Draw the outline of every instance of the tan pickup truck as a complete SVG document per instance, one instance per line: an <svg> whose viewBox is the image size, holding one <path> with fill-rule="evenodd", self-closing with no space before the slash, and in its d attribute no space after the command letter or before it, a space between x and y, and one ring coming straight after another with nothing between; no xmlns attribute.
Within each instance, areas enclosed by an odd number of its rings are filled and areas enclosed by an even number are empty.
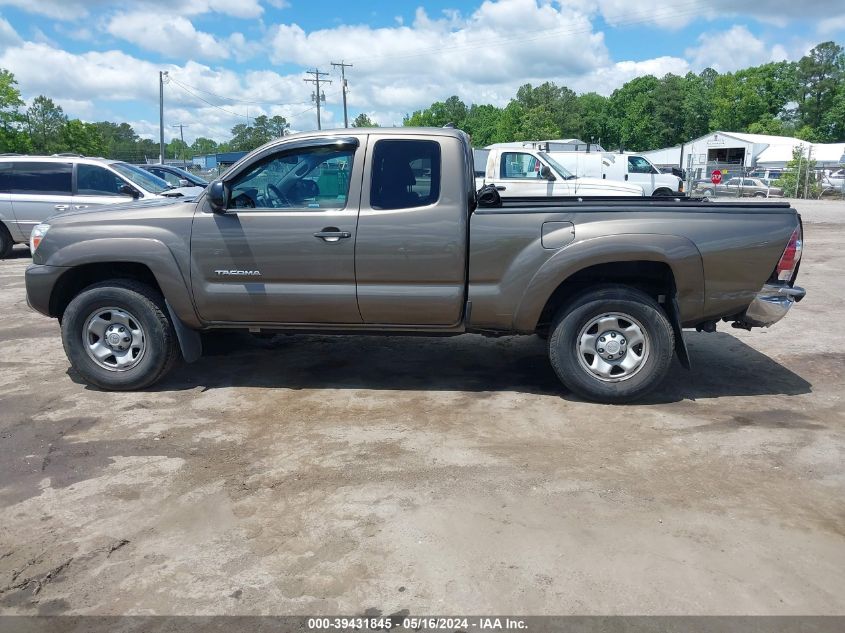
<svg viewBox="0 0 845 633"><path fill-rule="evenodd" d="M499 198L494 189L476 192L469 137L457 130L398 128L312 132L285 137L249 154L193 200L144 202L61 214L34 228L32 236L33 265L25 272L29 304L36 310L59 319L65 348L72 365L89 383L113 390L143 389L160 379L180 356L189 362L201 356L200 332L237 328L264 331L457 335L468 332L491 334L538 334L548 340L549 359L563 384L582 397L604 402L629 402L660 384L675 353L689 366L682 328L712 331L721 319L743 328L772 325L805 293L794 285L802 249L801 219L787 203L716 203L677 198Z"/></svg>

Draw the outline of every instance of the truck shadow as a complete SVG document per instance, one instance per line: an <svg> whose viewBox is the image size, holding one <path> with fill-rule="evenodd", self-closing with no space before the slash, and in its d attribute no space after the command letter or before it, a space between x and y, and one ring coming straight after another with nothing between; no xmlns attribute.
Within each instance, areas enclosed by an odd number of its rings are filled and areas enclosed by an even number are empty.
<svg viewBox="0 0 845 633"><path fill-rule="evenodd" d="M506 337L493 339L475 335L446 338L415 337L295 335L261 339L242 333L221 333L204 339L205 356L195 364L180 366L152 390L169 391L201 388L210 389L238 386L298 389L350 389L487 392L512 391L577 399L561 386L546 357L546 343L537 337ZM685 333L694 369L687 371L675 361L666 380L645 402L658 403L726 396L793 395L809 393L812 386L808 381L729 334Z"/></svg>

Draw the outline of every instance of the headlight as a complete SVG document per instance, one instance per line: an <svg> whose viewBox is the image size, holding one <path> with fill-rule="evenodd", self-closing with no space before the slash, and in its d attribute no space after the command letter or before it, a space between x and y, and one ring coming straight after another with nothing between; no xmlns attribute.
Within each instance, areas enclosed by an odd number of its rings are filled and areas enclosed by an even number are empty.
<svg viewBox="0 0 845 633"><path fill-rule="evenodd" d="M31 254L34 254L51 225L42 223L35 226L31 232L30 241L30 248Z"/></svg>

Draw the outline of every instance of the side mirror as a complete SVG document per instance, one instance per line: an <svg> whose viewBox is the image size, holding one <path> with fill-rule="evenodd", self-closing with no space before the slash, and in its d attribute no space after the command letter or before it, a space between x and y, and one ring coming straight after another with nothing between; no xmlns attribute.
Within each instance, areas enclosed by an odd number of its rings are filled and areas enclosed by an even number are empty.
<svg viewBox="0 0 845 633"><path fill-rule="evenodd" d="M551 169L548 165L542 165L540 172L540 176L545 179L552 181L556 179Z"/></svg>
<svg viewBox="0 0 845 633"><path fill-rule="evenodd" d="M138 199L140 196L140 192L133 187L127 184L124 184L120 186L119 190L121 194L130 196L134 199Z"/></svg>
<svg viewBox="0 0 845 633"><path fill-rule="evenodd" d="M227 197L224 183L220 180L215 180L208 186L208 198L211 209L215 213L221 214L226 212L227 202Z"/></svg>
<svg viewBox="0 0 845 633"><path fill-rule="evenodd" d="M190 184L188 180L183 178L180 178L179 181L179 186L182 187L186 187L190 186Z"/></svg>

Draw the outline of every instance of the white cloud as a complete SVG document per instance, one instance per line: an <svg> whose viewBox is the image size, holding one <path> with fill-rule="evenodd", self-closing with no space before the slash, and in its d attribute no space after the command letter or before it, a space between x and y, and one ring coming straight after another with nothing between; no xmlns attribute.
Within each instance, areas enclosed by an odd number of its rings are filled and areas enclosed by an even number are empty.
<svg viewBox="0 0 845 633"><path fill-rule="evenodd" d="M560 0L566 5L591 15L601 16L604 22L613 27L644 25L673 30L682 28L695 21L731 18L748 18L764 23L785 26L790 20L801 19L820 20L844 14L841 0L816 0L810 3L803 3L792 0L768 0L764 3L738 3L734 0L677 0L668 3L663 0Z"/></svg>
<svg viewBox="0 0 845 633"><path fill-rule="evenodd" d="M175 2L171 0L135 0L132 4L133 11L145 11L149 13L151 21L161 24L174 15L197 15L214 12L238 18L257 18L262 15L263 9L258 0L182 0ZM116 4L112 0L0 0L0 6L11 6L21 10L63 20L76 20L87 17L92 14L100 15Z"/></svg>
<svg viewBox="0 0 845 633"><path fill-rule="evenodd" d="M685 59L674 57L665 56L648 60L636 61L622 61L596 70L579 78L573 82L571 87L578 92L596 92L604 95L608 95L623 84L639 76L650 75L661 77L669 73L682 76L690 71L690 65Z"/></svg>
<svg viewBox="0 0 845 633"><path fill-rule="evenodd" d="M164 21L151 19L147 12L133 12L113 16L106 26L107 33L148 50L156 51L167 57L183 58L220 59L229 57L230 53L227 46L210 34L196 30L190 20L181 16L174 16Z"/></svg>
<svg viewBox="0 0 845 633"><path fill-rule="evenodd" d="M729 72L742 68L772 61L779 61L787 58L788 54L783 46L777 45L770 48L760 39L754 36L745 26L736 25L726 31L714 33L703 33L698 38L699 45L686 50L685 55L689 58L694 69L699 70L710 67L720 72Z"/></svg>
<svg viewBox="0 0 845 633"><path fill-rule="evenodd" d="M6 47L20 44L22 41L20 37L12 25L0 15L0 50L5 49Z"/></svg>

